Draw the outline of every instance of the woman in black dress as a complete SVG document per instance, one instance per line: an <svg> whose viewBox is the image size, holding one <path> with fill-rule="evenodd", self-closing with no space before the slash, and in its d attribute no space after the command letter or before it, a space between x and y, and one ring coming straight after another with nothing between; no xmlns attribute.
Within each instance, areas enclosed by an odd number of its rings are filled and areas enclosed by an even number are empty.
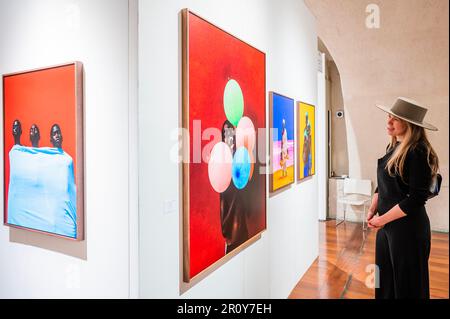
<svg viewBox="0 0 450 319"><path fill-rule="evenodd" d="M378 160L377 177L378 183L367 218L369 227L378 229L376 240L376 253L375 260L377 265L375 298L380 299L403 298L429 298L429 282L428 261L430 252L431 236L430 224L425 207L429 192L432 177L436 175L439 169L438 158L426 136L425 129L437 131L435 127L423 121L427 110L416 102L405 98L399 98L391 108L376 106L388 113L387 132L391 137L391 141L387 148L387 154Z"/></svg>

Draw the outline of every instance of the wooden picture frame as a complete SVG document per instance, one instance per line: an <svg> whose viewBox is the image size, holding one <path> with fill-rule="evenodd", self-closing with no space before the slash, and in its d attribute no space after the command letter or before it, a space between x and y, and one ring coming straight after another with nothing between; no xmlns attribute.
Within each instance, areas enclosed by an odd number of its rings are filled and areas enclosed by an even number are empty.
<svg viewBox="0 0 450 319"><path fill-rule="evenodd" d="M269 188L272 193L286 188L295 182L295 154L296 150L295 139L295 100L284 95L271 91L269 94L269 116L270 130L269 134L270 160ZM279 157L274 155L274 152L281 155L281 153L286 152L285 159L287 165L283 168L277 161ZM286 148L277 144L283 144L282 138L285 136L292 138L283 142L288 144ZM280 120L284 121L286 135L283 134ZM280 168L275 171L275 167L277 167L280 166ZM286 171L284 175L282 170ZM278 136L274 136L275 132ZM278 162L282 162L281 158Z"/></svg>
<svg viewBox="0 0 450 319"><path fill-rule="evenodd" d="M83 65L79 61L2 75L3 96L4 194L4 225L16 228L76 241L84 240L84 170ZM54 170L58 172L58 176L64 184L53 181L49 173L37 168L31 173L25 172L10 160L13 148L20 149L28 157L20 159L38 166L43 164L50 171ZM10 175L16 176L16 172L28 178L38 180L37 189L47 188L48 196L33 190L33 186L28 181L22 182L32 191L27 193L13 190L14 194L10 194L10 186L15 187L15 182L11 182ZM37 210L29 214L23 213L30 208L24 208L26 195L32 197L36 204L45 199L47 206L37 209L39 205L31 206ZM30 126L30 141L21 135L27 135ZM20 134L16 133L14 127L20 127ZM57 135L53 140L51 135L53 131ZM14 205L9 202L9 194L13 200ZM48 222L36 222L47 218ZM15 172L10 172L11 163ZM59 196L67 189L64 197ZM11 136L11 124L13 124L13 131ZM48 140L48 131L52 131ZM67 175L60 174L67 171ZM12 210L9 215L8 209Z"/></svg>
<svg viewBox="0 0 450 319"><path fill-rule="evenodd" d="M182 185L181 233L182 243L182 265L181 276L182 280L181 291L185 291L197 283L241 251L260 238L262 233L266 228L266 183L265 174L258 178L258 182L261 182L261 198L258 199L263 214L261 222L264 226L256 232L249 232L248 238L236 248L216 260L213 257L209 262L205 262L201 269L194 273L192 267L192 248L191 244L192 238L192 218L191 210L194 204L192 201L191 192L193 180L191 179L192 167L191 159L193 155L191 150L192 144L191 137L183 136L183 142ZM192 80L190 77L190 56L191 35L189 31L191 26L191 20L195 19L196 22L206 26L226 38L232 39L232 41L246 47L248 51L253 51L260 59L258 62L263 60L263 70L259 70L263 75L263 80L259 79L258 86L260 89L258 96L259 100L264 101L260 104L262 117L258 119L261 123L260 127L266 127L265 116L265 87L266 83L265 54L247 43L224 31L213 24L187 9L181 10L182 54L182 116L181 120L184 131L189 133L191 124L190 111L192 99L190 92ZM194 187L195 191L201 196L203 185L199 187ZM256 167L260 168L257 161L254 167L254 174L259 174ZM264 155L266 147L264 138L264 144L255 146L263 148Z"/></svg>
<svg viewBox="0 0 450 319"><path fill-rule="evenodd" d="M297 181L301 181L306 179L315 175L315 168L316 158L315 146L316 142L315 133L316 129L315 124L316 124L315 107L313 104L305 103L307 102L297 101L297 132L298 140L297 147L298 157L297 164ZM306 122L306 115L308 116L308 120L310 124L310 134L311 140L310 155L307 159L303 157L305 134L308 135L307 131L309 130L307 128L305 132L305 126L302 122ZM305 177L306 170L308 173ZM304 164L307 162L307 165Z"/></svg>

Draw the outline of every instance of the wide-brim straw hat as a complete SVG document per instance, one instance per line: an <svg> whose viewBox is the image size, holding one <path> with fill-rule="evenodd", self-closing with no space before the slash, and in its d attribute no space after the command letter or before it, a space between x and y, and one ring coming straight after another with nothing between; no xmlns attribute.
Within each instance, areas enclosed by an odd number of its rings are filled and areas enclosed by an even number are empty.
<svg viewBox="0 0 450 319"><path fill-rule="evenodd" d="M436 127L431 124L424 121L425 116L428 110L428 109L419 103L411 99L399 97L396 101L392 107L388 107L380 105L375 105L380 109L394 116L413 124L424 128L430 130L435 131L439 131Z"/></svg>

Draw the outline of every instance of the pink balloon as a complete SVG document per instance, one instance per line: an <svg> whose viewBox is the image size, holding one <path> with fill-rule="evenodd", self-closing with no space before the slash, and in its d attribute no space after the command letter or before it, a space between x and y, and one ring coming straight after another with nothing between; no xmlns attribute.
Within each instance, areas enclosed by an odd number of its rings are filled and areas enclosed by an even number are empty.
<svg viewBox="0 0 450 319"><path fill-rule="evenodd" d="M242 117L238 124L236 131L236 149L243 146L247 148L250 154L252 153L255 147L256 143L256 133L255 128L250 118L246 117Z"/></svg>
<svg viewBox="0 0 450 319"><path fill-rule="evenodd" d="M227 189L230 184L232 176L232 164L233 158L232 153L230 148L227 144L223 142L219 142L212 149L210 158L208 164L208 173L210 182L214 190L218 193L222 193Z"/></svg>

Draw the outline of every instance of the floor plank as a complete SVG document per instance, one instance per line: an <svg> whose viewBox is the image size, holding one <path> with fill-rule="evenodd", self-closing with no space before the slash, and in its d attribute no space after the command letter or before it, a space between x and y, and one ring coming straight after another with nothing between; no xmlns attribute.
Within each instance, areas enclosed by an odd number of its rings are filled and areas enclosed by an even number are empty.
<svg viewBox="0 0 450 319"><path fill-rule="evenodd" d="M290 294L289 298L294 299L374 299L374 291L372 287L374 283L373 268L375 252L375 241L376 231L369 229L363 232L361 224L347 222L335 227L335 220L319 223L320 235L319 256ZM430 271L430 294L432 299L449 299L449 235L444 233L432 233L432 245L429 263Z"/></svg>

